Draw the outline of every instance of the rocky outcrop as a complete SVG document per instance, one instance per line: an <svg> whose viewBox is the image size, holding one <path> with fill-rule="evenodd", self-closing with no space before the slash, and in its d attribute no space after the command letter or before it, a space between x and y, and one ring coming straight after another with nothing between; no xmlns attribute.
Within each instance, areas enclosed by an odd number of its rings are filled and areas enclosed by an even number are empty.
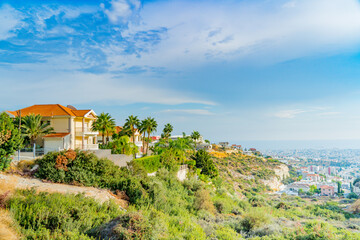
<svg viewBox="0 0 360 240"><path fill-rule="evenodd" d="M282 164L272 169L274 170L276 176L271 177L269 180L264 180L262 181L264 185L268 186L271 190L275 191L279 191L283 189L285 186L282 182L282 180L290 176L288 166L284 164Z"/></svg>
<svg viewBox="0 0 360 240"><path fill-rule="evenodd" d="M287 165L283 164L282 164L277 167L273 169L275 173L279 178L280 176L280 180L286 179L286 178L290 176L289 171L289 169Z"/></svg>

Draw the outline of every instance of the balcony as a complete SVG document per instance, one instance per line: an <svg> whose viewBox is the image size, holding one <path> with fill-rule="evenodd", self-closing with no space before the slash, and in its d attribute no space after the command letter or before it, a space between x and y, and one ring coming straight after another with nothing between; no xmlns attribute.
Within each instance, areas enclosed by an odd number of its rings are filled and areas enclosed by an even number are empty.
<svg viewBox="0 0 360 240"><path fill-rule="evenodd" d="M84 148L82 144L76 144L75 148L81 149L84 150L99 150L99 148L98 144L84 144Z"/></svg>
<svg viewBox="0 0 360 240"><path fill-rule="evenodd" d="M76 136L82 136L83 134L86 135L97 135L100 133L97 131L92 131L91 128L84 128L84 129L81 127L77 127L76 126L75 131Z"/></svg>

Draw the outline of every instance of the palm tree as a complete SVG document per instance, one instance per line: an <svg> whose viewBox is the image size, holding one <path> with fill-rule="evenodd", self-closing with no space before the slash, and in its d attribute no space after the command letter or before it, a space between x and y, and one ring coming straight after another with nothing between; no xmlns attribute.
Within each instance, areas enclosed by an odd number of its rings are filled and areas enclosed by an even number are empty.
<svg viewBox="0 0 360 240"><path fill-rule="evenodd" d="M112 149L113 153L118 154L123 154L130 155L138 152L138 148L137 147L134 143L130 142L130 140L128 136L121 136L113 141L112 144Z"/></svg>
<svg viewBox="0 0 360 240"><path fill-rule="evenodd" d="M27 116L23 117L21 126L23 135L24 136L28 137L30 140L30 144L33 145L38 137L40 137L44 135L54 133L54 129L50 126L50 122L44 122L42 121L42 117L43 116L39 115L32 114Z"/></svg>
<svg viewBox="0 0 360 240"><path fill-rule="evenodd" d="M149 117L145 119L145 131L147 132L148 136L147 140L146 153L147 155L148 151L149 143L150 139L150 135L151 133L156 131L157 129L158 124L157 123L155 119L150 117Z"/></svg>
<svg viewBox="0 0 360 240"><path fill-rule="evenodd" d="M144 155L145 151L145 142L146 130L148 123L148 119L143 119L145 120L142 120L140 124L139 129L140 134L143 134L142 139L142 152Z"/></svg>
<svg viewBox="0 0 360 240"><path fill-rule="evenodd" d="M197 142L200 138L201 136L199 132L197 131L193 131L192 135L191 133L191 137L194 141L195 149L196 152Z"/></svg>
<svg viewBox="0 0 360 240"><path fill-rule="evenodd" d="M115 121L111 116L109 113L104 113L103 111L97 118L92 125L92 130L95 131L99 131L102 135L102 141L104 145L105 143L105 135L106 137L106 143L110 142L109 141L109 135L115 132L115 129L116 125Z"/></svg>
<svg viewBox="0 0 360 240"><path fill-rule="evenodd" d="M163 130L163 132L161 136L162 138L167 139L171 136L171 132L173 131L173 126L169 123L167 124L166 124Z"/></svg>
<svg viewBox="0 0 360 240"><path fill-rule="evenodd" d="M140 124L140 121L137 116L130 115L125 121L124 128L130 130L132 137L132 142L135 143L135 138L136 128L139 128Z"/></svg>

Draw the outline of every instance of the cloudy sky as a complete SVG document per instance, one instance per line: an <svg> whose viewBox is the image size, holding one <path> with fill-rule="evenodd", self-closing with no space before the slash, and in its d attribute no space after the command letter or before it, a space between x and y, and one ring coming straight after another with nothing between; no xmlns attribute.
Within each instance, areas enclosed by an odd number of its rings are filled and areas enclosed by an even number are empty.
<svg viewBox="0 0 360 240"><path fill-rule="evenodd" d="M360 3L356 0L190 0L148 0L144 1L134 0L57 0L2 0L0 6L0 110L14 110L34 104L56 103L73 105L79 108L93 108L97 113L110 112L120 125L128 115L133 114L142 118L153 115L161 126L169 121L175 126L175 134L197 130L212 141L226 140L236 143L255 140L347 140L360 139Z"/></svg>

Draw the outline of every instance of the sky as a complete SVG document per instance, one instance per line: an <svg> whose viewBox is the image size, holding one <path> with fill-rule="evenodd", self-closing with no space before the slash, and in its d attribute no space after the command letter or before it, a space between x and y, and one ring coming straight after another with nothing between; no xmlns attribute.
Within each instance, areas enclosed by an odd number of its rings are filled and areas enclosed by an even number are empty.
<svg viewBox="0 0 360 240"><path fill-rule="evenodd" d="M248 142L256 146L256 141L277 143L322 141L328 142L360 140L360 2L356 0L180 0L46 0L1 0L0 8L0 110L14 110L35 104L57 103L87 109L94 109L96 113L109 112L121 126L128 115L137 115L141 119L149 116L157 118L159 134L168 121L174 126L174 134L190 133L195 129L212 142L223 141L240 144Z"/></svg>

